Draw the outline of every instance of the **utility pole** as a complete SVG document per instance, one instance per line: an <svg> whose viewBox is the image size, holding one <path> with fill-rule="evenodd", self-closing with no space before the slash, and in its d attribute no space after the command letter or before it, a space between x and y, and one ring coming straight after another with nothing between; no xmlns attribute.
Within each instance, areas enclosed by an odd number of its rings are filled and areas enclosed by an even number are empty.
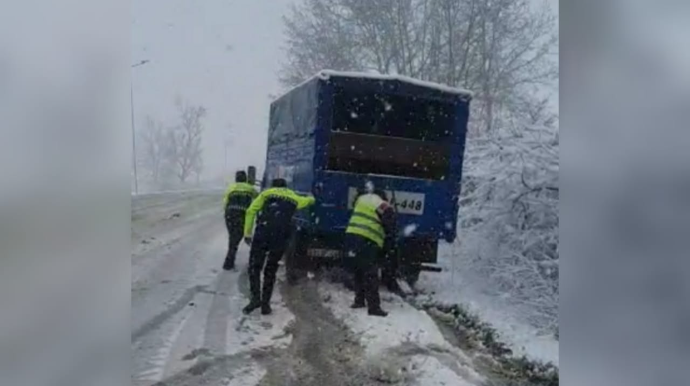
<svg viewBox="0 0 690 386"><path fill-rule="evenodd" d="M134 177L134 181L135 195L138 195L138 181L137 170L136 151L136 147L135 118L134 114L133 91L133 82L130 76L130 93L131 115L131 120L132 142L132 157ZM149 62L149 60L143 60L131 66L133 68L143 65Z"/></svg>

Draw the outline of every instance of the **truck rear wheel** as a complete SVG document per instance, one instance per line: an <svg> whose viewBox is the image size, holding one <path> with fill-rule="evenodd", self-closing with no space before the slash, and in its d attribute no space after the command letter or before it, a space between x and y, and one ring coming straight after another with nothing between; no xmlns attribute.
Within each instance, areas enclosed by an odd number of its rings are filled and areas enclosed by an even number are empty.
<svg viewBox="0 0 690 386"><path fill-rule="evenodd" d="M421 267L418 265L411 265L405 267L402 271L402 275L405 281L412 287L417 283L421 272Z"/></svg>
<svg viewBox="0 0 690 386"><path fill-rule="evenodd" d="M406 238L400 248L400 273L403 279L412 287L418 282L423 263L435 263L437 259L438 241L434 237L418 237Z"/></svg>

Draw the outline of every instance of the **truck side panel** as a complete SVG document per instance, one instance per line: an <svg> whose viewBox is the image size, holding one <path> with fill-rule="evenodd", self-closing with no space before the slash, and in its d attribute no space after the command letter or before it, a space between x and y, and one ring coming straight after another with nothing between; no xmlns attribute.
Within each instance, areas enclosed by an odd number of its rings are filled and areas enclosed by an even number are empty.
<svg viewBox="0 0 690 386"><path fill-rule="evenodd" d="M315 80L306 83L288 93L273 103L271 107L266 166L264 180L266 184L275 178L285 178L291 188L299 192L310 193L313 181L313 165L315 150L314 139L316 128L316 117L318 101L317 89L318 85Z"/></svg>
<svg viewBox="0 0 690 386"><path fill-rule="evenodd" d="M445 200L453 205L450 212L452 213L452 220L444 220L452 222L452 229L447 230L452 233L452 239L450 234L446 235L446 241L454 241L457 234L457 220L459 213L459 200L461 188L462 175L466 138L469 115L469 103L457 103L457 109L454 118L454 126L450 165L451 166L447 181L450 183L451 188L447 189Z"/></svg>
<svg viewBox="0 0 690 386"><path fill-rule="evenodd" d="M332 123L333 87L331 83L323 80L317 80L318 100L316 120L317 124L317 129L315 133L315 145L316 151L314 157L314 173L316 174L325 170L328 160L328 156L327 151L331 125Z"/></svg>

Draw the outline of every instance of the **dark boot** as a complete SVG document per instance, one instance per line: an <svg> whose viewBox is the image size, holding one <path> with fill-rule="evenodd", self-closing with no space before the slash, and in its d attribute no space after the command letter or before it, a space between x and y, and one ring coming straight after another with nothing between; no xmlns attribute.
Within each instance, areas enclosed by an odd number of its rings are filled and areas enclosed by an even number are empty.
<svg viewBox="0 0 690 386"><path fill-rule="evenodd" d="M228 270L233 270L235 267L234 261L231 260L228 255L225 260L223 266L223 270L230 271Z"/></svg>
<svg viewBox="0 0 690 386"><path fill-rule="evenodd" d="M261 306L261 314L264 315L269 315L273 312L269 303L263 303Z"/></svg>
<svg viewBox="0 0 690 386"><path fill-rule="evenodd" d="M255 310L261 307L261 305L260 301L251 301L248 305L244 307L242 311L243 311L244 314L249 314Z"/></svg>
<svg viewBox="0 0 690 386"><path fill-rule="evenodd" d="M388 313L384 311L379 307L375 308L371 308L368 310L368 314L374 316L385 317L389 314Z"/></svg>
<svg viewBox="0 0 690 386"><path fill-rule="evenodd" d="M350 306L350 308L355 309L365 308L366 306L367 305L363 302L365 301L358 302L358 300L354 300L356 301Z"/></svg>
<svg viewBox="0 0 690 386"><path fill-rule="evenodd" d="M363 295L357 294L355 297L354 303L351 306L352 309L357 309L366 307L365 300Z"/></svg>

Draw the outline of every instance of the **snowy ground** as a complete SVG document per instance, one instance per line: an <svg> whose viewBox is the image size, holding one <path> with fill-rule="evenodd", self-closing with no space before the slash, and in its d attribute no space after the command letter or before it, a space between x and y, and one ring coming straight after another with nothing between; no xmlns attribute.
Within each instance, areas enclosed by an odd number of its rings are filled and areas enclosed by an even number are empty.
<svg viewBox="0 0 690 386"><path fill-rule="evenodd" d="M188 372L195 373L195 367L207 359L232 359L233 366L229 366L217 377L221 381L226 379L234 385L255 385L264 377L266 370L250 358L250 354L267 347L278 349L287 347L292 339L284 331L295 318L287 309L280 293L276 293L273 303L274 313L269 321L257 315L245 317L240 311L246 302L246 270L230 272L220 271L226 244L226 235L221 215L217 209L219 196L168 195L153 199L149 197L133 203L132 266L132 385L149 385ZM246 247L241 247L239 265L246 265L247 255Z"/></svg>
<svg viewBox="0 0 690 386"><path fill-rule="evenodd" d="M372 374L385 380L413 385L477 385L483 382L484 378L474 370L474 366L470 357L457 348L448 343L430 316L414 308L397 296L384 292L382 296L382 307L390 314L385 318L369 316L365 310L351 310L349 307L353 300L353 296L341 287L333 284L321 283L320 290L324 297L328 308L337 318L342 319L358 338L364 347L364 353Z"/></svg>
<svg viewBox="0 0 690 386"><path fill-rule="evenodd" d="M468 269L463 256L458 256L456 252L452 251L449 245L441 245L439 249L439 265L443 267L444 271L440 273L422 273L418 287L429 293L433 293L433 298L438 301L447 303L464 305L468 310L478 315L482 321L489 323L500 335L501 341L506 342L516 355L525 355L529 358L545 362L550 362L558 366L559 362L559 341L550 333L546 333L528 323L526 316L537 311L524 306L517 307L512 305L508 296L497 296L485 288L486 281Z"/></svg>
<svg viewBox="0 0 690 386"><path fill-rule="evenodd" d="M248 248L241 245L235 272L225 272L220 269L226 249L226 232L219 206L220 194L172 194L135 198L132 205L132 384L136 386L164 385L171 386L233 385L240 386L352 386L393 384L414 386L453 385L462 386L491 384L478 370L476 353L461 351L456 342L450 343L429 315L416 309L398 297L382 291L383 307L391 314L386 318L371 317L363 310L350 310L352 294L340 285L321 280L307 280L299 286L287 286L283 281L283 268L279 272L279 281L272 303L274 313L267 317L257 313L245 317L240 311L248 300L247 260ZM447 285L451 272L428 276Z"/></svg>

